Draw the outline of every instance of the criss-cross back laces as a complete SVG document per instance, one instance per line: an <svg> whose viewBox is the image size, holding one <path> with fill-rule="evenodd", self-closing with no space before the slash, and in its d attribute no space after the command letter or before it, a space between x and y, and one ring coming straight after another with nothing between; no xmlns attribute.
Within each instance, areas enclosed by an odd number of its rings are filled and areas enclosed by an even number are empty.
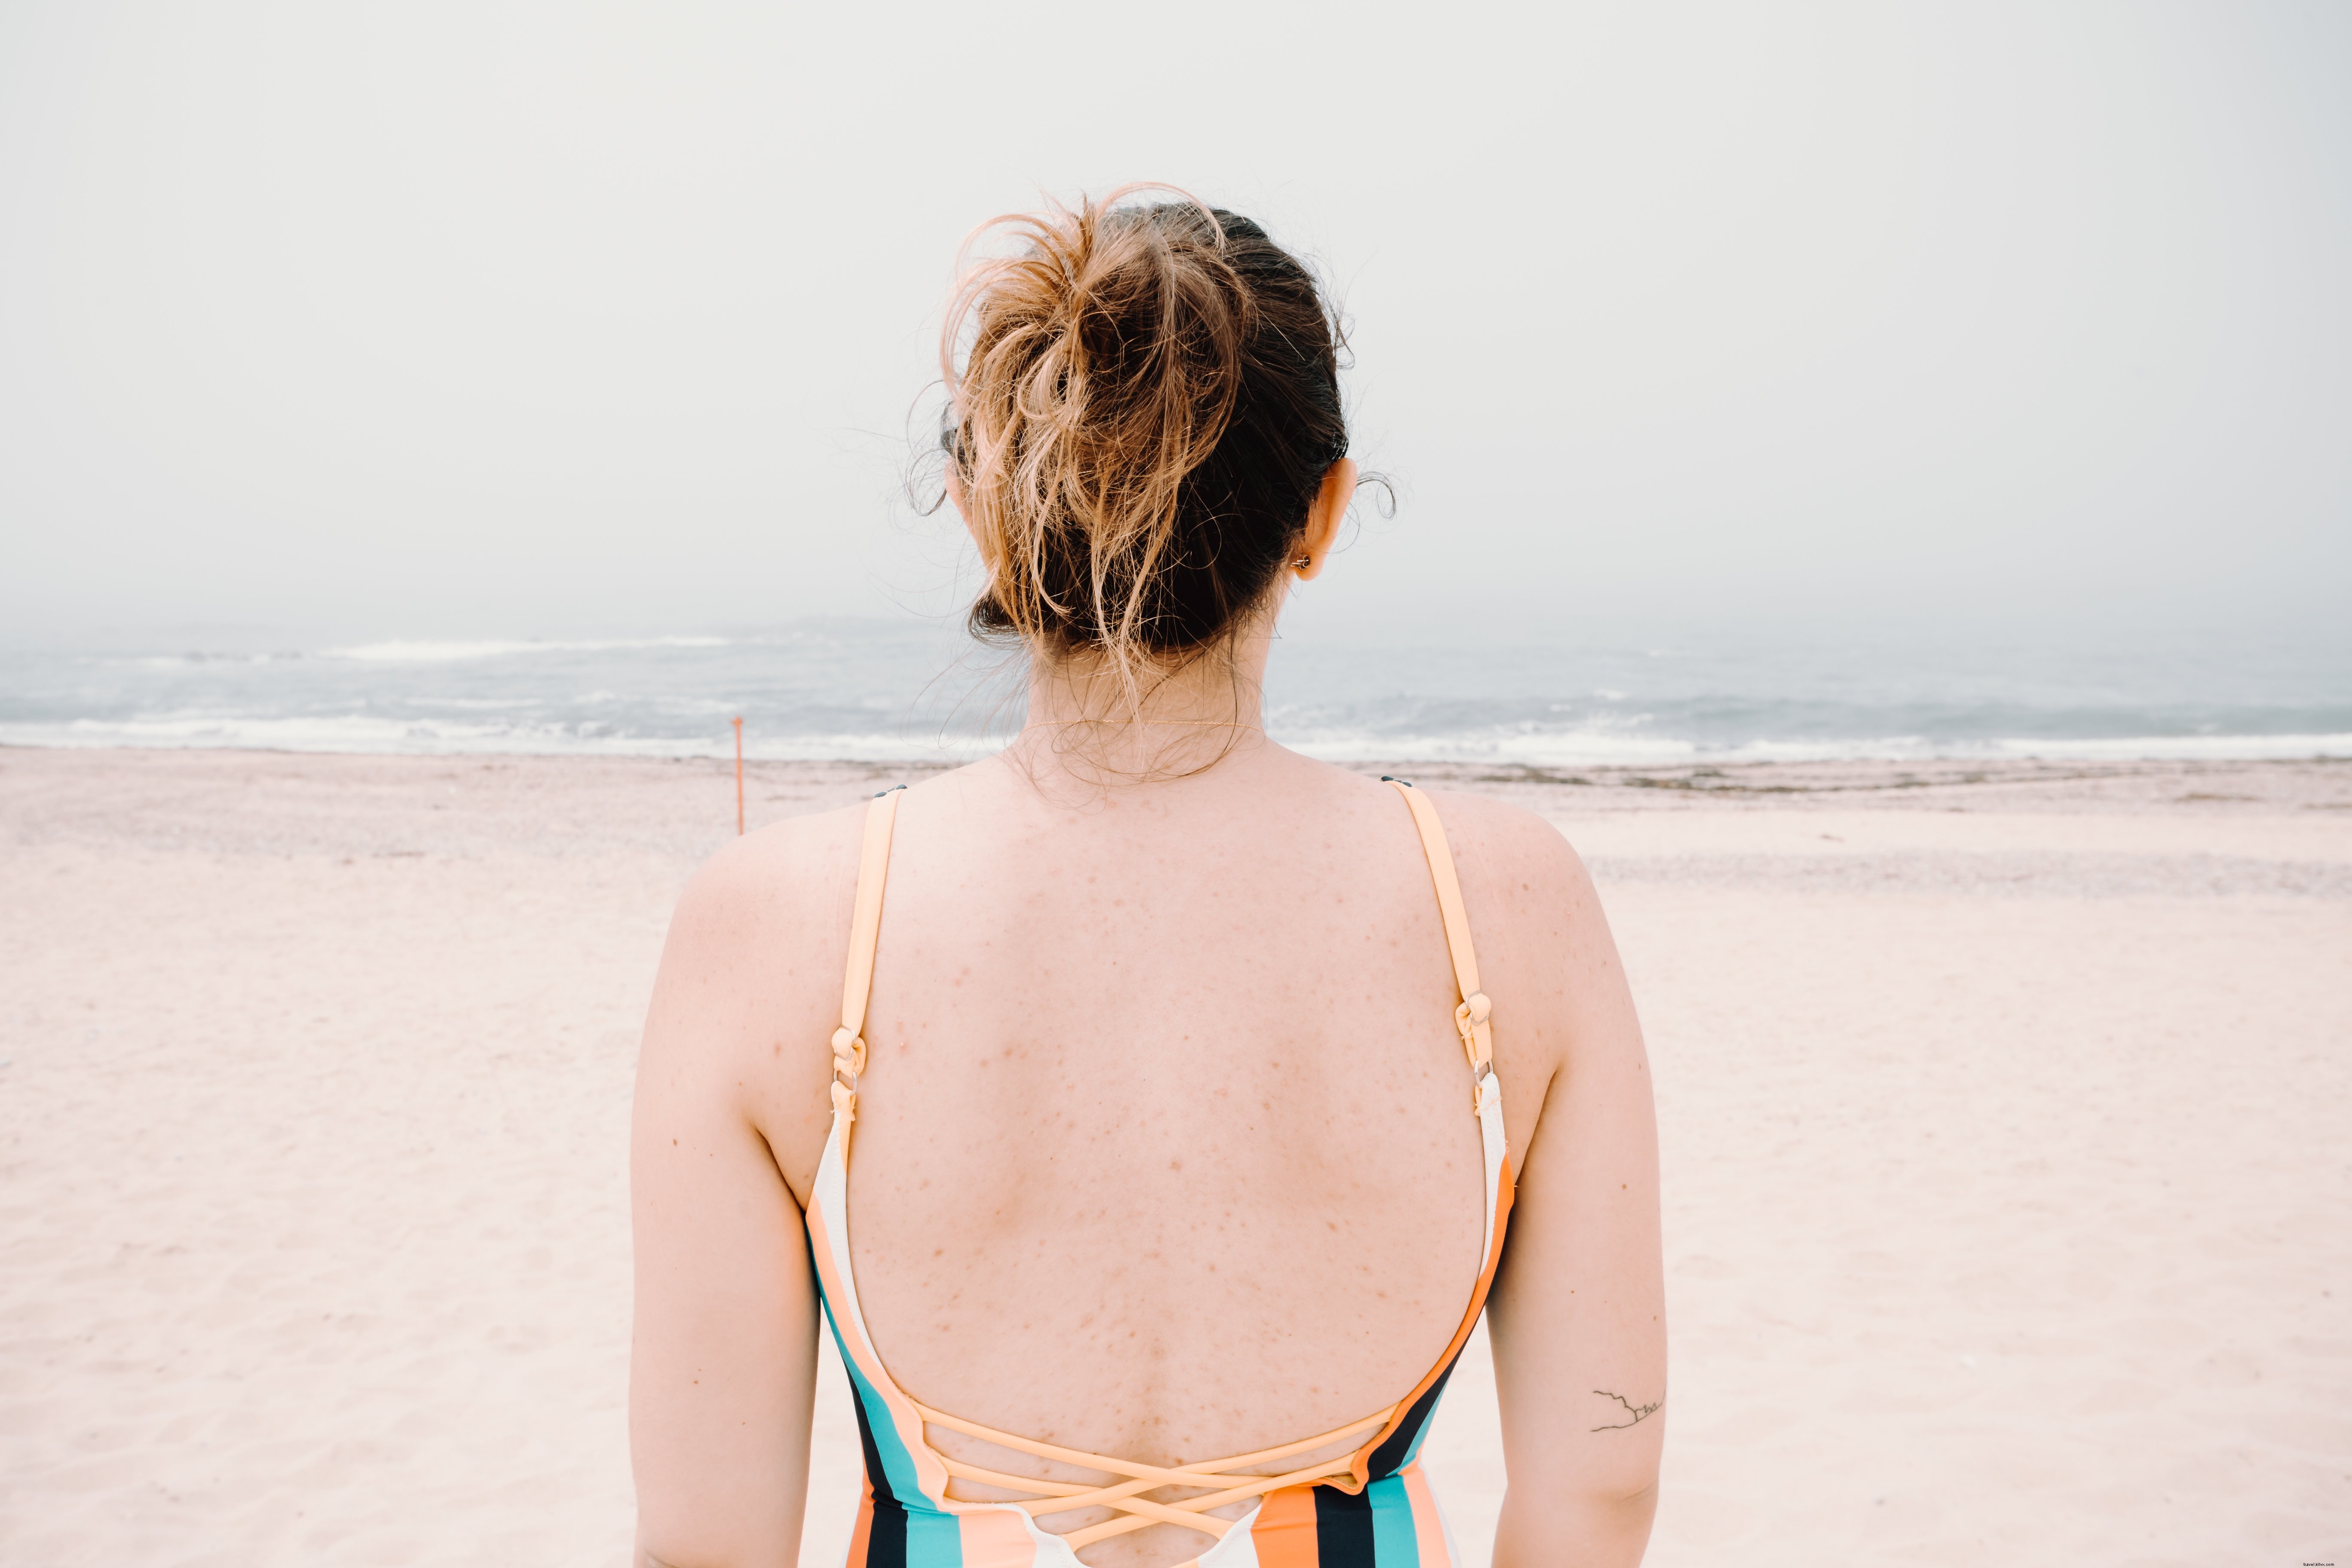
<svg viewBox="0 0 2352 1568"><path fill-rule="evenodd" d="M1207 1463L1162 1467L1060 1447L963 1420L913 1401L926 1422L1037 1457L1131 1478L1126 1481L1100 1486L1045 1481L989 1469L941 1455L948 1475L1045 1496L1016 1504L1035 1518L1101 1506L1119 1510L1124 1516L1070 1532L1064 1537L1073 1549L1154 1522L1171 1523L1222 1538L1234 1522L1208 1515L1206 1510L1283 1489L1351 1474L1356 1458L1354 1450L1295 1470L1270 1475L1229 1473L1312 1451L1385 1426L1396 1409L1395 1405L1331 1432L1295 1443ZM1163 1488L1208 1488L1206 1494L1163 1504L1137 1494Z"/></svg>
<svg viewBox="0 0 2352 1568"><path fill-rule="evenodd" d="M1480 987L1460 887L1442 825L1428 799L1404 780L1387 779L1409 804L1429 862L1460 997L1454 1019L1472 1075L1471 1108L1480 1122L1486 1153L1486 1242L1474 1298L1445 1357L1406 1398L1332 1431L1281 1446L1215 1460L1161 1466L1064 1447L1000 1430L931 1407L894 1386L923 1422L1036 1458L1124 1479L1100 1484L1050 1481L980 1466L929 1449L946 1475L1032 1495L1013 1504L1034 1519L1095 1508L1109 1508L1118 1516L1062 1535L1072 1549L1155 1523L1171 1524L1222 1539L1237 1522L1212 1516L1208 1510L1294 1487L1327 1482L1352 1494L1368 1483L1370 1456L1415 1410L1425 1421L1427 1405L1484 1305L1509 1199L1508 1166L1503 1150L1498 1082L1493 1069L1489 1000ZM874 797L866 824L839 1026L834 1034L833 1133L845 1168L857 1106L857 1083L868 1062L863 1031L871 988L899 787ZM1242 1473L1358 1438L1347 1452L1269 1474ZM1167 1489L1196 1489L1197 1495L1165 1502L1140 1494Z"/></svg>

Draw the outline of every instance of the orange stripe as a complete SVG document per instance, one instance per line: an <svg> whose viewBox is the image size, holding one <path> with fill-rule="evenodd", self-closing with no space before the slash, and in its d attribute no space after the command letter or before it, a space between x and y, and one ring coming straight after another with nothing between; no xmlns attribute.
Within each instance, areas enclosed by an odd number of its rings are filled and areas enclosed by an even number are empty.
<svg viewBox="0 0 2352 1568"><path fill-rule="evenodd" d="M1412 1509L1417 1552L1422 1568L1432 1568L1450 1563L1445 1543L1443 1522L1433 1495L1417 1462L1400 1472Z"/></svg>
<svg viewBox="0 0 2352 1568"><path fill-rule="evenodd" d="M1481 1284L1481 1296L1485 1293L1499 1258L1509 1213L1515 1203L1516 1186L1507 1150L1498 1162L1498 1187L1496 1219L1495 1257L1489 1260L1485 1281Z"/></svg>
<svg viewBox="0 0 2352 1568"><path fill-rule="evenodd" d="M1260 1568L1319 1568L1319 1552L1312 1485L1283 1489L1266 1495L1252 1527L1251 1539Z"/></svg>
<svg viewBox="0 0 2352 1568"><path fill-rule="evenodd" d="M859 1509L845 1568L866 1568L874 1510L871 1479L861 1472L861 1494Z"/></svg>

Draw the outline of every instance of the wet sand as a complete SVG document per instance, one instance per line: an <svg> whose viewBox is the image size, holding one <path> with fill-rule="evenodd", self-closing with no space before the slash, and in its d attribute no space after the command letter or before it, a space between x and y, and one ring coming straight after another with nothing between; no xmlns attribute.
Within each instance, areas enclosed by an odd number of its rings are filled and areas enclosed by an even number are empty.
<svg viewBox="0 0 2352 1568"><path fill-rule="evenodd" d="M1673 1355L1667 1471L1651 1563L2185 1563L2352 1561L2352 763L1827 765L1587 772L1372 766L1517 799L1559 822L1595 868L1642 1005L1660 1085ZM671 899L693 865L734 829L732 778L710 763L0 749L0 1560L42 1564L625 1563L631 1520L623 1411L628 1310L624 1136L636 1031ZM1475 1363L1457 1374L1427 1459L1471 1559L1483 1563L1501 1480L1491 1398ZM806 1561L837 1563L856 1483L838 1375L821 1410ZM752 821L850 801L903 769L780 763L752 768Z"/></svg>

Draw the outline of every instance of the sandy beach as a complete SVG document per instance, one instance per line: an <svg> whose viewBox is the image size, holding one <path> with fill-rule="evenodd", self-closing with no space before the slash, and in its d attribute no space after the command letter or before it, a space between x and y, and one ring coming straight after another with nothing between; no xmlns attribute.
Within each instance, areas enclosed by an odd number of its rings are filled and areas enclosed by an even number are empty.
<svg viewBox="0 0 2352 1568"><path fill-rule="evenodd" d="M2015 763L1547 772L1380 764L1433 785L1496 792L1550 816L1586 854L1606 899L1648 1028L1660 1094L1673 1355L1666 1469L1652 1563L2131 1564L2352 1563L2352 763ZM638 1027L671 901L687 874L735 828L730 771L711 763L0 749L0 1562L33 1564L625 1563L632 1521L624 1416L629 1300L624 1136ZM1492 1401L1474 1354L1430 1441L1428 1464L1471 1561L1484 1562L1502 1480ZM803 1562L836 1563L855 1500L856 1447L830 1351ZM751 821L848 803L904 768L774 763L751 770Z"/></svg>

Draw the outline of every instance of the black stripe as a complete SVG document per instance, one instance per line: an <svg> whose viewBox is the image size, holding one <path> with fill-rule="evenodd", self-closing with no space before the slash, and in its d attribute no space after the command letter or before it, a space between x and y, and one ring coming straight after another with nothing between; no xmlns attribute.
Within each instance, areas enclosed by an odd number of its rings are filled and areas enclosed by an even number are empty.
<svg viewBox="0 0 2352 1568"><path fill-rule="evenodd" d="M894 1502L886 1506L877 1496L871 1514L866 1561L868 1568L908 1568L908 1517L903 1509Z"/></svg>
<svg viewBox="0 0 2352 1568"><path fill-rule="evenodd" d="M1416 1399L1395 1431L1375 1449L1367 1465L1370 1480L1385 1479L1401 1469L1416 1436L1430 1419L1459 1356L1450 1361L1433 1384Z"/></svg>
<svg viewBox="0 0 2352 1568"><path fill-rule="evenodd" d="M879 1458L863 1401L853 1389L853 1404L858 1426L866 1474L878 1505L886 1502L894 1507L898 1506Z"/></svg>
<svg viewBox="0 0 2352 1568"><path fill-rule="evenodd" d="M853 1404L857 1422L865 1468L873 1500L866 1560L868 1568L907 1568L908 1521L906 1511L891 1489L875 1442L863 1399L853 1389Z"/></svg>
<svg viewBox="0 0 2352 1568"><path fill-rule="evenodd" d="M1328 1485L1317 1485L1311 1492L1315 1501L1318 1546L1318 1568L1378 1568L1376 1542L1370 1500L1367 1491L1350 1495Z"/></svg>

